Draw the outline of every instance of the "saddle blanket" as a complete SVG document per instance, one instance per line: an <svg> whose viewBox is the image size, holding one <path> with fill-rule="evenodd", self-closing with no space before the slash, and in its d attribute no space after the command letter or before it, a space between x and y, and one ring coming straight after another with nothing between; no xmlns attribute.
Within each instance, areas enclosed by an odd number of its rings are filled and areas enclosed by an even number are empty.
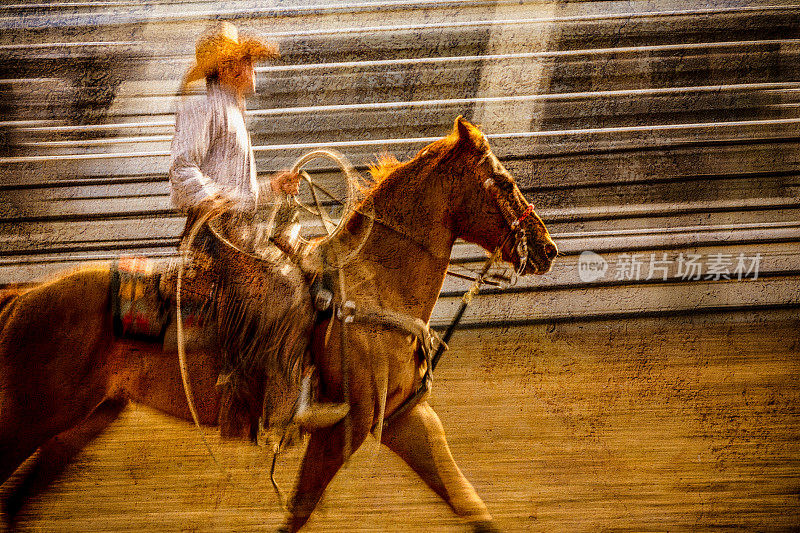
<svg viewBox="0 0 800 533"><path fill-rule="evenodd" d="M141 257L122 257L112 263L111 272L111 299L114 334L119 337L162 342L167 328L175 315L175 285L179 260L166 260ZM203 326L205 315L204 309L208 302L197 298L184 296L181 303L184 327L195 329ZM186 296L188 291L181 293Z"/></svg>

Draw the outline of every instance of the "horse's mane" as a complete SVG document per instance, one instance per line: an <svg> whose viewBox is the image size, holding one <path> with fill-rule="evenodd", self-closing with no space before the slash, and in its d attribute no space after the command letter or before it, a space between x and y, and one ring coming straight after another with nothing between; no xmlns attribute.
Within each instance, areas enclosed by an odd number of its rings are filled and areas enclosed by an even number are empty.
<svg viewBox="0 0 800 533"><path fill-rule="evenodd" d="M409 160L402 162L388 152L379 156L376 162L368 167L373 182L361 187L362 200L359 209L345 222L352 231L361 219L359 215L360 209L372 197L388 182L390 177L397 177L405 183L409 183L413 180L422 180L427 179L431 172L438 166L461 157L467 149L467 143L461 143L458 128L454 128L450 134L429 144L421 149ZM484 138L478 127L465 122L461 124L467 128L471 136Z"/></svg>
<svg viewBox="0 0 800 533"><path fill-rule="evenodd" d="M385 153L380 155L375 164L369 165L369 172L375 184L377 184L385 180L391 173L404 164L397 159L393 154Z"/></svg>
<svg viewBox="0 0 800 533"><path fill-rule="evenodd" d="M455 155L453 152L459 148L458 137L457 132L453 132L442 139L437 140L418 151L411 159L403 162L399 161L394 155L387 153L380 155L375 163L370 165L368 169L374 183L371 189L366 192L370 192L375 189L390 176L408 169L420 163L426 162L430 161L430 167L432 167L446 157Z"/></svg>

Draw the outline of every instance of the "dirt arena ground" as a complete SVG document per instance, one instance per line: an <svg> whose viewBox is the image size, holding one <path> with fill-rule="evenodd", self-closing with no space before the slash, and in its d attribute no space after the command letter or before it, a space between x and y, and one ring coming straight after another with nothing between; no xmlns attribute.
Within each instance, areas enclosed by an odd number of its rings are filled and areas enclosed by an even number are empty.
<svg viewBox="0 0 800 533"><path fill-rule="evenodd" d="M684 531L719 530L786 531L800 529L800 320L795 313L781 313L634 320L464 331L457 333L435 379L432 402L445 425L453 453L504 531ZM229 483L216 468L192 426L135 405L79 457L53 488L26 506L18 522L22 531L61 532L98 531L272 531L283 517L268 479L269 455L255 446L221 442L212 430L207 432L213 449L233 478ZM310 532L361 531L457 532L467 530L404 464L370 440L334 481L306 530ZM278 481L288 492L300 456L297 450L280 458Z"/></svg>

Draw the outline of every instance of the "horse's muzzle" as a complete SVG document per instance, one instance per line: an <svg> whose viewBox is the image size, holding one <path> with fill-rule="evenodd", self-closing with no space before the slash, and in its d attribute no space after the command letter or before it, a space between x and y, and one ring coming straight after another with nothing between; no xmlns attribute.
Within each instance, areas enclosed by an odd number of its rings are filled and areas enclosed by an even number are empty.
<svg viewBox="0 0 800 533"><path fill-rule="evenodd" d="M524 274L532 274L541 275L550 271L553 263L558 254L558 248L551 239L547 238L545 242L541 244L538 243L531 248Z"/></svg>

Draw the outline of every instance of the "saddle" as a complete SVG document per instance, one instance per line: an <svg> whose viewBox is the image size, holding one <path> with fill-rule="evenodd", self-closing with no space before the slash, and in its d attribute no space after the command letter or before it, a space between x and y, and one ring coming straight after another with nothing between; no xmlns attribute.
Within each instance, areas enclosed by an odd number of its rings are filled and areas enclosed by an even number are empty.
<svg viewBox="0 0 800 533"><path fill-rule="evenodd" d="M170 326L174 322L178 269L182 264L184 269L181 294L184 326L191 336L206 325L208 310L213 301L218 276L209 257L201 252L194 252L187 263L182 258L166 259L157 259L141 257L122 257L111 264L111 299L114 334L118 337L153 342L165 342Z"/></svg>

